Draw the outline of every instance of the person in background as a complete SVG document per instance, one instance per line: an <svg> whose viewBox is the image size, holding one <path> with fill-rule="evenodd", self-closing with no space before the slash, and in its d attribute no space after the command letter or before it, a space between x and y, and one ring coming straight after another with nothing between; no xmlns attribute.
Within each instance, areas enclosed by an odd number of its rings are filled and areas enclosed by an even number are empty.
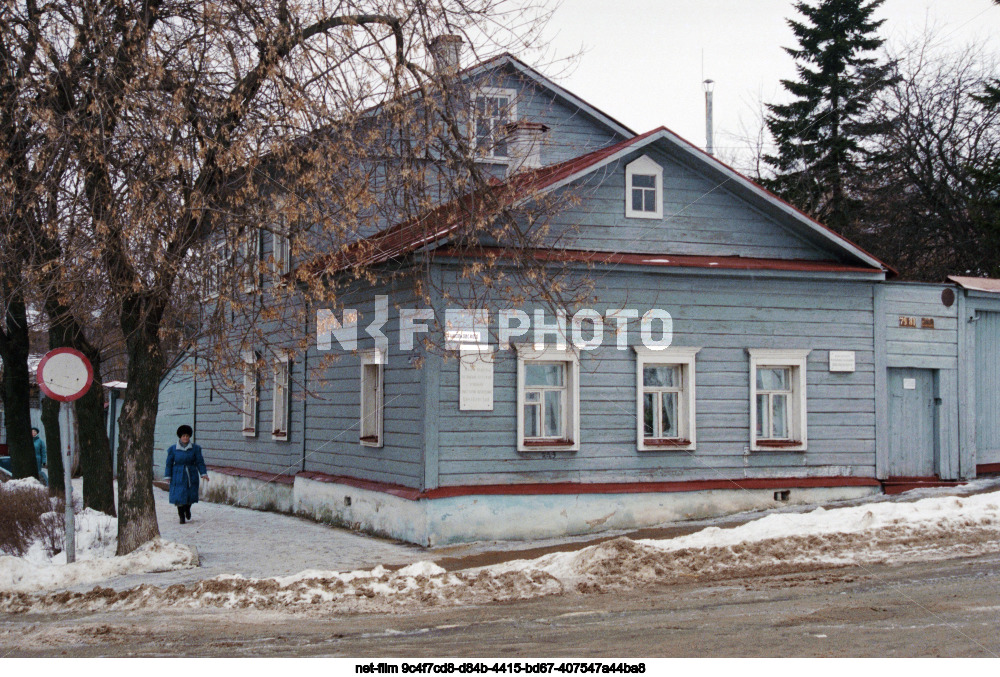
<svg viewBox="0 0 1000 677"><path fill-rule="evenodd" d="M209 481L201 447L191 442L193 431L190 425L182 425L177 429L178 443L169 447L165 467L165 474L170 483L169 502L177 506L180 524L191 520L191 504L198 502L199 488L199 478Z"/></svg>
<svg viewBox="0 0 1000 677"><path fill-rule="evenodd" d="M39 479L44 485L48 486L47 469L47 450L45 442L39 435L40 432L38 428L32 427L31 432L35 453Z"/></svg>

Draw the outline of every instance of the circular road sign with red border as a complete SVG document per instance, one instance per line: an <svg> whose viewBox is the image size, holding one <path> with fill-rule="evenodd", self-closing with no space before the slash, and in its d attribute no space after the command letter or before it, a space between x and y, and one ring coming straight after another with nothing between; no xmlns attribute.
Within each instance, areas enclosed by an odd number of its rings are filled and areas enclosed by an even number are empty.
<svg viewBox="0 0 1000 677"><path fill-rule="evenodd" d="M67 347L55 349L45 354L37 368L37 381L43 393L49 398L63 402L75 401L87 393L93 382L93 369L91 363L80 351Z"/></svg>

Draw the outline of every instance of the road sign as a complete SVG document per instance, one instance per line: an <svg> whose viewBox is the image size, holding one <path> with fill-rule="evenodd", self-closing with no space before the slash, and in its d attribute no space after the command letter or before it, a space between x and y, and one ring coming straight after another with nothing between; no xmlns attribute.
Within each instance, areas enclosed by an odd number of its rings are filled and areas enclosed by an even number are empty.
<svg viewBox="0 0 1000 677"><path fill-rule="evenodd" d="M93 381L93 369L91 363L80 351L70 348L58 348L45 354L37 368L37 380L42 391L47 397L62 402L69 402L79 399L89 390Z"/></svg>
<svg viewBox="0 0 1000 677"><path fill-rule="evenodd" d="M72 475L71 471L74 441L73 426L74 407L69 403L78 399L88 392L93 382L93 369L91 363L80 351L70 348L58 348L45 354L37 368L37 380L42 391L47 397L61 402L62 422L65 426L65 432L61 431L65 490L66 494L65 509L65 535L64 546L67 564L75 561L75 521L73 509Z"/></svg>

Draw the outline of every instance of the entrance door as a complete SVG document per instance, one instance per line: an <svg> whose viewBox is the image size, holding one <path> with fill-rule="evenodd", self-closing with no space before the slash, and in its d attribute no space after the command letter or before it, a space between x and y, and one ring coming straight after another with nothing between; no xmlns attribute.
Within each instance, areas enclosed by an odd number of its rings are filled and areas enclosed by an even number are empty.
<svg viewBox="0 0 1000 677"><path fill-rule="evenodd" d="M1000 312L977 312L979 319L975 322L976 334L976 465L1000 463Z"/></svg>
<svg viewBox="0 0 1000 677"><path fill-rule="evenodd" d="M889 368L888 373L889 405L889 427L890 433L888 473L890 477L927 477L936 475L935 452L935 407L933 370L910 368Z"/></svg>

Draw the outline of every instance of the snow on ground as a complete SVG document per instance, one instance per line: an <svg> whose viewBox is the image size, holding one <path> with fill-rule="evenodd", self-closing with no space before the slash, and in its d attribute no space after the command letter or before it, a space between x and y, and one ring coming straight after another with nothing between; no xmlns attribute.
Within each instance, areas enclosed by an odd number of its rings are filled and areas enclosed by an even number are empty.
<svg viewBox="0 0 1000 677"><path fill-rule="evenodd" d="M785 574L824 568L857 566L863 570L870 564L903 562L1000 552L1000 491L965 496L936 495L912 501L905 494L895 500L878 499L863 504L801 512L777 512L726 530L713 526L677 538L636 540L617 538L573 552L559 552L536 558L449 573L431 562L419 562L393 572L382 566L347 571L308 569L292 576L254 577L228 573L194 583L157 587L145 583L128 589L96 588L87 592L38 595L0 593L0 611L19 612L31 611L155 608L249 608L320 612L393 612L417 605L444 605L485 603L566 593L604 591L648 584L718 580L752 576ZM252 552L269 556L259 544Z"/></svg>
<svg viewBox="0 0 1000 677"><path fill-rule="evenodd" d="M610 588L656 581L666 582L696 578L708 580L823 567L891 563L1000 552L1000 493L993 492L963 497L950 496L926 498L911 502L882 501L835 509L818 508L804 513L775 513L730 529L708 527L692 534L664 540L638 540L618 539L570 553L555 553L532 560L513 561L492 567L495 573L528 569L545 572L564 583L582 590Z"/></svg>
<svg viewBox="0 0 1000 677"><path fill-rule="evenodd" d="M175 506L170 505L167 492L154 487L155 504L162 542L153 552L133 553L125 558L113 558L117 542L117 520L91 510L76 514L78 563L66 566L64 553L48 559L40 542L33 545L24 558L0 557L0 591L27 592L46 590L86 591L98 582L122 589L153 582L161 586L192 583L224 574L236 574L252 578L271 578L309 569L339 570L368 569L380 564L395 566L410 564L427 556L422 548L357 534L287 515L249 510L216 503L200 502L192 506L192 521L180 526ZM37 480L30 478L0 484L0 491L42 486ZM74 496L82 496L81 480L74 480Z"/></svg>
<svg viewBox="0 0 1000 677"><path fill-rule="evenodd" d="M197 554L193 548L157 539L124 557L116 557L117 537L117 519L88 508L75 514L75 562L67 564L67 555L63 549L51 556L43 540L35 540L23 557L0 556L0 591L30 592L66 588L75 585L90 585L116 576L141 574L196 567L198 563ZM0 493L44 488L42 484L33 478L0 483ZM53 521L61 531L65 514L54 511L43 515L43 519Z"/></svg>

